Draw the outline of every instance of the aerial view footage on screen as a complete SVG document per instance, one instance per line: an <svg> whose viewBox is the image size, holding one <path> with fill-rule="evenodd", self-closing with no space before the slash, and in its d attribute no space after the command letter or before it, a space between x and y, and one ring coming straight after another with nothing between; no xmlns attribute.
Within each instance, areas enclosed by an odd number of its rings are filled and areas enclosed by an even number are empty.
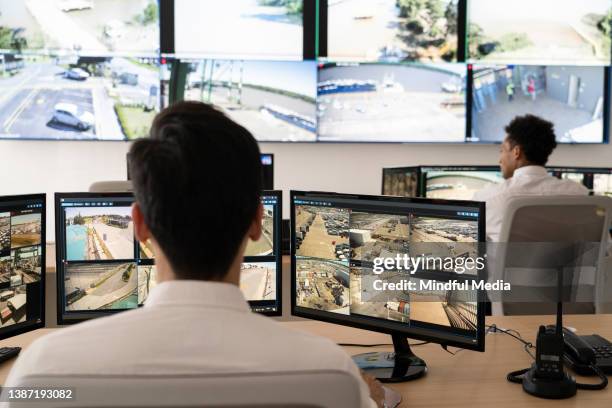
<svg viewBox="0 0 612 408"><path fill-rule="evenodd" d="M118 57L37 56L6 53L0 56L0 138L103 140L124 140L145 136L159 105L160 68L156 60Z"/></svg>
<svg viewBox="0 0 612 408"><path fill-rule="evenodd" d="M102 55L128 53L137 53L152 56L159 50L159 16L157 0L0 0L0 49L17 50L24 52L41 50L62 52L67 54L76 52L89 55Z"/></svg>
<svg viewBox="0 0 612 408"><path fill-rule="evenodd" d="M22 211L0 212L0 327L5 327L24 322L28 319L27 312L27 292L32 288L31 284L35 284L41 281L42 261L41 233L42 229L42 213L33 211ZM34 290L40 289L37 286Z"/></svg>
<svg viewBox="0 0 612 408"><path fill-rule="evenodd" d="M604 135L604 80L605 68L598 66L550 66L528 65L488 65L474 64L472 68L473 78L472 141L491 142L502 142L505 136L503 129L515 116L530 113L541 117L553 122L558 141L566 143L602 143Z"/></svg>
<svg viewBox="0 0 612 408"><path fill-rule="evenodd" d="M476 323L476 293L457 293L442 291L377 291L372 288L374 280L397 283L403 279L419 280L417 276L406 275L406 271L387 270L381 274L373 274L372 262L376 257L391 258L405 254L414 256L425 248L431 256L446 257L456 257L474 253L477 239L478 227L475 221L449 219L428 217L411 214L400 215L366 212L346 209L303 205L296 205L296 302L299 307L348 315L362 315L407 323L415 320L473 331ZM431 246L432 242L447 244ZM420 268L419 273L428 272Z"/></svg>
<svg viewBox="0 0 612 408"><path fill-rule="evenodd" d="M466 65L460 64L327 64L319 69L317 108L319 140L341 142L463 142L465 138L465 93Z"/></svg>
<svg viewBox="0 0 612 408"><path fill-rule="evenodd" d="M178 55L235 58L286 59L303 59L303 0L225 0L221 1L183 0L175 0L175 50Z"/></svg>
<svg viewBox="0 0 612 408"><path fill-rule="evenodd" d="M609 64L611 47L609 30L612 7L610 0L514 0L510 2L503 0L468 0L468 25L469 57L473 60L484 60L499 63L526 63Z"/></svg>
<svg viewBox="0 0 612 408"><path fill-rule="evenodd" d="M252 132L258 141L316 141L316 64L312 61L297 62L277 61L211 60L193 61L186 83L185 99L202 101L215 104L220 107L232 118Z"/></svg>
<svg viewBox="0 0 612 408"><path fill-rule="evenodd" d="M412 61L456 61L457 54L458 0L435 0L423 1L401 0L328 0L328 56L336 60L379 61L391 62Z"/></svg>
<svg viewBox="0 0 612 408"><path fill-rule="evenodd" d="M271 262L244 262L241 264L240 279L240 288L246 300L251 301L272 300L276 299L276 261Z"/></svg>

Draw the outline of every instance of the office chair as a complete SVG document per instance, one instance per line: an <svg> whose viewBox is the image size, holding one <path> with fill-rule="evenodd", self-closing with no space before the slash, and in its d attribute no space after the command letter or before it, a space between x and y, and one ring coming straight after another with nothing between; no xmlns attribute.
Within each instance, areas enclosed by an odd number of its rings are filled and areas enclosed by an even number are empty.
<svg viewBox="0 0 612 408"><path fill-rule="evenodd" d="M97 193L114 192L132 192L133 190L132 182L128 180L119 180L115 181L100 181L92 183L89 188L89 192Z"/></svg>
<svg viewBox="0 0 612 408"><path fill-rule="evenodd" d="M192 375L38 375L26 376L16 387L32 388L41 387L48 389L63 389L70 388L74 390L74 400L45 401L44 408L67 408L71 407L96 408L115 408L120 407L143 408L147 407L158 408L178 407L183 408L260 408L265 407L282 408L352 408L360 406L360 390L358 381L347 372L336 370L312 370L310 371L245 373L231 373ZM10 403L10 407L21 407L24 403Z"/></svg>
<svg viewBox="0 0 612 408"><path fill-rule="evenodd" d="M563 269L565 290L563 300L574 299L564 307L567 314L602 313L610 305L606 301L612 294L610 286L612 281L607 275L604 261L609 241L609 231L612 220L612 198L597 196L518 196L508 199L503 223L500 233L500 244L494 248L495 256L490 258L489 281L501 279L512 284L512 293L502 295L501 302L493 302L493 314L517 315L554 314L556 310L558 271ZM577 255L582 260L580 266L566 267L574 264Z"/></svg>

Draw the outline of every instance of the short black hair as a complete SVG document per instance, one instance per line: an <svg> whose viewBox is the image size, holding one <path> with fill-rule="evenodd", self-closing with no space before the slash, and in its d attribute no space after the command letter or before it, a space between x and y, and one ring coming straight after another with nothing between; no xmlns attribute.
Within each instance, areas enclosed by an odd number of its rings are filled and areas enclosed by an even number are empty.
<svg viewBox="0 0 612 408"><path fill-rule="evenodd" d="M542 166L546 164L550 155L557 146L553 123L531 114L515 117L505 128L507 135L507 139L512 146L519 145L522 149L527 160L531 163Z"/></svg>
<svg viewBox="0 0 612 408"><path fill-rule="evenodd" d="M154 119L149 137L135 141L128 155L135 197L141 209L146 224L161 248L179 279L216 280L223 278L231 265L250 226L255 218L261 201L262 175L261 159L258 144L250 132L210 105L198 102L178 102L161 111Z"/></svg>

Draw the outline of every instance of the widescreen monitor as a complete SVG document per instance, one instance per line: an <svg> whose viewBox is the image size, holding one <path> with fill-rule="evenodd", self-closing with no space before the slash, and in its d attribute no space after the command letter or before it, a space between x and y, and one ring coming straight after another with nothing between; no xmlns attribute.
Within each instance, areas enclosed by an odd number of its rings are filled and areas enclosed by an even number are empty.
<svg viewBox="0 0 612 408"><path fill-rule="evenodd" d="M472 200L475 193L493 185L501 183L504 179L499 166L422 166L420 169L420 179L421 197L460 200Z"/></svg>
<svg viewBox="0 0 612 408"><path fill-rule="evenodd" d="M382 195L409 197L418 197L420 192L419 187L419 167L400 167L396 168L383 168Z"/></svg>
<svg viewBox="0 0 612 408"><path fill-rule="evenodd" d="M607 141L606 131L608 123L607 93L609 78L608 70L601 66L515 65L493 65L475 64L469 66L472 77L472 96L471 133L469 141L476 142L501 143L505 137L504 127L516 116L528 114L536 115L554 123L558 143L602 143Z"/></svg>
<svg viewBox="0 0 612 408"><path fill-rule="evenodd" d="M8 196L0 197L0 340L28 331L44 327L45 285L45 230L46 198L44 194Z"/></svg>
<svg viewBox="0 0 612 408"><path fill-rule="evenodd" d="M345 1L325 0L320 2L326 14L321 29L326 32L327 48L327 56L332 60L372 61L389 62L417 61L428 62L456 61L459 44L459 0L435 0L424 2L401 2L394 0L373 1L369 0L351 0Z"/></svg>
<svg viewBox="0 0 612 408"><path fill-rule="evenodd" d="M612 11L612 5L609 0L515 0L510 3L504 0L468 0L468 57L472 60L480 60L493 63L512 64L609 65L611 46L609 28L609 16Z"/></svg>
<svg viewBox="0 0 612 408"><path fill-rule="evenodd" d="M612 197L612 169L610 168L567 167L558 167L548 166L547 169L551 175L561 179L571 180L584 185L592 195L600 195Z"/></svg>
<svg viewBox="0 0 612 408"><path fill-rule="evenodd" d="M231 118L248 129L259 142L316 142L316 80L317 70L315 61L259 61L237 60L188 60L190 67L186 82L185 99L211 103L219 107Z"/></svg>
<svg viewBox="0 0 612 408"><path fill-rule="evenodd" d="M278 60L299 60L303 59L304 41L304 0L274 1L232 0L215 1L188 0L174 0L174 53L181 58L198 57L233 59L234 58Z"/></svg>
<svg viewBox="0 0 612 408"><path fill-rule="evenodd" d="M73 54L95 56L124 55L135 55L154 57L159 52L160 24L158 0L121 1L95 0L0 0L0 25L3 29L3 40L0 44L0 49L45 55L52 54L66 55Z"/></svg>
<svg viewBox="0 0 612 408"><path fill-rule="evenodd" d="M70 55L64 56L0 53L0 93L5 98L0 107L0 139L85 140L121 141L147 136L152 119L160 108L160 82L163 69L158 58L151 57L83 56Z"/></svg>
<svg viewBox="0 0 612 408"><path fill-rule="evenodd" d="M473 279L480 275L476 271L462 274L435 268L420 268L413 274L391 268L379 274L374 272L377 258L387 259L409 255L417 256L417 247L437 243L449 243L438 246L435 255L469 257L479 255L478 243L485 241L485 203L309 192L291 191L292 254L292 315L391 334L397 353L400 344L407 337L476 350L484 350L484 306L477 290L468 289L460 292L419 289L419 281L441 282L456 279L463 281ZM417 283L416 289L403 289L378 292L372 290L379 278L388 283L408 280ZM393 356L387 362L387 368L393 369ZM401 370L396 359L395 368ZM375 375L381 377L380 370Z"/></svg>
<svg viewBox="0 0 612 408"><path fill-rule="evenodd" d="M319 66L317 93L318 142L464 142L466 131L466 95L465 90L466 64L370 64L348 63L327 63Z"/></svg>
<svg viewBox="0 0 612 408"><path fill-rule="evenodd" d="M134 198L131 193L56 193L56 245L58 324L68 324L136 308L143 305L150 291L157 284L154 252L150 245L138 243L134 236L131 209ZM262 199L264 210L263 226L264 232L261 240L256 243L249 243L245 262L242 266L243 291L253 310L266 314L274 315L281 312L280 301L281 297L280 278L281 265L280 242L281 198L279 192L263 192Z"/></svg>

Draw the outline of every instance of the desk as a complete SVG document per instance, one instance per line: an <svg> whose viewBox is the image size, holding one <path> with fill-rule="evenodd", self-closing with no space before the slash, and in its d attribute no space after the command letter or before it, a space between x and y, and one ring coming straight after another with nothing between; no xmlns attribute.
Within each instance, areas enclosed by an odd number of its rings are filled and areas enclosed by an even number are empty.
<svg viewBox="0 0 612 408"><path fill-rule="evenodd" d="M612 406L612 385L602 391L591 391L579 390L577 396L569 400L553 401L538 399L523 392L520 385L507 382L505 378L508 372L530 366L531 360L520 342L502 333L486 335L486 352L482 353L463 350L453 356L441 349L439 345L430 344L413 347L414 352L428 363L429 370L426 376L416 381L389 385L404 396L400 407L494 407L520 408L525 407L587 407L592 408ZM340 343L390 343L390 337L382 334L319 322L305 320L297 322L281 322L285 326L323 336ZM500 328L509 328L519 331L526 340L534 342L538 324L554 322L554 316L516 316L512 317L492 317L487 319L488 324L496 323ZM612 315L576 315L564 317L565 326L577 328L579 334L597 333L612 340ZM58 329L38 329L0 342L0 347L11 346L20 346L24 349L37 338ZM390 347L366 348L346 347L346 351L351 354L374 351L390 350ZM0 383L4 382L14 360L0 364ZM593 378L579 377L579 382L596 382Z"/></svg>

